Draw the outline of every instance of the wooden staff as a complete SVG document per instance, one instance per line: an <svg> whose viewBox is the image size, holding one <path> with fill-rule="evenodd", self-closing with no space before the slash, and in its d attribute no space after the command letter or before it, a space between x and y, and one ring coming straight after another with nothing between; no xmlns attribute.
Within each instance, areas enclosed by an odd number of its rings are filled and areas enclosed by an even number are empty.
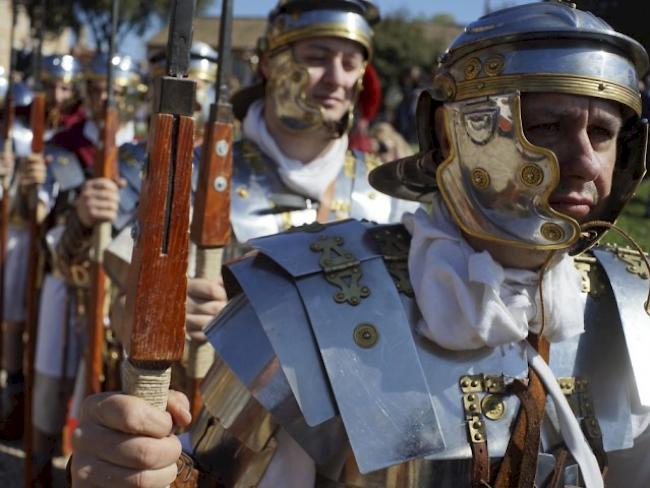
<svg viewBox="0 0 650 488"><path fill-rule="evenodd" d="M126 346L129 359L123 363L124 392L143 398L161 410L166 408L172 363L181 359L184 345L185 304L187 287L188 240L194 123L192 118L196 83L186 79L192 34L193 0L173 0L167 51L167 75L157 79L154 94L154 107L148 141L149 156L143 183L138 211L137 226L138 230L129 275L126 304L126 315L130 330Z"/></svg>
<svg viewBox="0 0 650 488"><path fill-rule="evenodd" d="M38 187L34 187L28 193L29 223L29 240L28 263L26 286L26 332L25 379L24 449L25 453L25 487L31 488L34 482L32 465L33 447L32 443L33 431L32 419L36 340L38 317L38 298L39 278L41 266L40 241L41 228L38 213ZM45 143L44 136L46 119L45 94L40 88L41 65L40 59L41 53L43 25L43 17L45 13L45 1L41 0L39 11L35 13L35 29L39 34L34 65L34 76L36 89L31 106L30 121L33 137L31 147L32 155L43 155Z"/></svg>
<svg viewBox="0 0 650 488"><path fill-rule="evenodd" d="M230 220L230 193L232 170L233 114L229 99L229 82L232 70L231 40L233 7L232 0L222 0L222 7L219 46L219 65L216 83L217 87L215 101L211 106L209 119L205 127L198 182L191 228L191 238L197 247L195 268L197 277L217 281L221 274L223 247L229 243L231 231ZM190 394L191 412L193 417L197 418L201 408L200 385L214 359L214 351L209 343L192 340L189 345L188 358L188 375L191 381Z"/></svg>
<svg viewBox="0 0 650 488"><path fill-rule="evenodd" d="M102 390L103 372L103 356L105 341L105 317L106 275L103 264L103 254L112 237L112 222L104 222L95 224L93 231L93 241L90 256L90 283L89 306L87 313L89 337L86 366L86 394L98 393ZM99 144L94 166L96 178L109 178L114 180L118 179L116 135L118 127L118 116L113 87L114 74L112 61L115 53L115 38L117 27L119 0L113 0L112 7L112 28L107 59L107 98L105 104L103 122Z"/></svg>

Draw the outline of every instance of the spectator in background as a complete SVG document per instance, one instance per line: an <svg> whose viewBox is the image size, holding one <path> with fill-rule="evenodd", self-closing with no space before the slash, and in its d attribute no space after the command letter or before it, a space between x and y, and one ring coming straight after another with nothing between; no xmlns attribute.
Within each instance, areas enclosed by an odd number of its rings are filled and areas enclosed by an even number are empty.
<svg viewBox="0 0 650 488"><path fill-rule="evenodd" d="M392 125L386 122L382 122L375 125L371 128L370 133L373 143L373 152L379 156L380 160L384 163L411 156L414 152L412 148L396 130Z"/></svg>
<svg viewBox="0 0 650 488"><path fill-rule="evenodd" d="M418 98L422 90L422 71L420 67L416 66L411 66L404 71L400 78L400 86L403 97L395 111L393 124L397 131L411 144L417 144L415 111Z"/></svg>

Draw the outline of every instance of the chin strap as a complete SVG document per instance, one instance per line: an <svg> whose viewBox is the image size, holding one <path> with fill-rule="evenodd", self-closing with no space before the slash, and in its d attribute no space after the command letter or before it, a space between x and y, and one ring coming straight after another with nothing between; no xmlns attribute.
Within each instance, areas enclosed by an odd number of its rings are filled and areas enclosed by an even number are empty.
<svg viewBox="0 0 650 488"><path fill-rule="evenodd" d="M590 229L603 227L614 231L630 243L642 259L650 274L650 261L639 245L630 235L614 224L606 221L594 220L581 224L581 229L584 233ZM645 310L648 315L650 315L650 289L649 287L648 295L644 305Z"/></svg>

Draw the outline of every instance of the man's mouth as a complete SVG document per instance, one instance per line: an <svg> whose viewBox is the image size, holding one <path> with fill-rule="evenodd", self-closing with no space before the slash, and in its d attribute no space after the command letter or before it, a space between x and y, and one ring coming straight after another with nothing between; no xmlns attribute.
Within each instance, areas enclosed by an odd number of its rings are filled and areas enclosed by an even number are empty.
<svg viewBox="0 0 650 488"><path fill-rule="evenodd" d="M326 108L337 105L344 101L338 96L322 94L321 95L317 95L313 95L313 99L314 99Z"/></svg>
<svg viewBox="0 0 650 488"><path fill-rule="evenodd" d="M594 206L594 202L591 198L579 196L552 196L549 202L550 206L556 211L574 218L579 219L587 217L591 212Z"/></svg>

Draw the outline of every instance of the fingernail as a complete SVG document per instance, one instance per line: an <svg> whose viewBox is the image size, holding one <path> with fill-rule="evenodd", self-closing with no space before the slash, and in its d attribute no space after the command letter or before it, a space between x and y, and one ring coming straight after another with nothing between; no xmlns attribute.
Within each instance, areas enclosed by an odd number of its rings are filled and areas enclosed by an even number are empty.
<svg viewBox="0 0 650 488"><path fill-rule="evenodd" d="M185 420L188 424L191 423L192 419L192 416L189 410L183 410L183 415Z"/></svg>

